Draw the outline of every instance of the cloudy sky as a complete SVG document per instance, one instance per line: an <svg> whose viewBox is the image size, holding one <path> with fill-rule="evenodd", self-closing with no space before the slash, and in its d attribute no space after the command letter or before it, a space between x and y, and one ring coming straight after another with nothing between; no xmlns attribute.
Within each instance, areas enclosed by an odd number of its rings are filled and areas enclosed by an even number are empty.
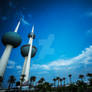
<svg viewBox="0 0 92 92"><path fill-rule="evenodd" d="M21 56L20 49L21 46L28 43L28 33L30 33L33 23L35 27L35 33L36 37L33 44L37 47L37 52L36 56L32 59L31 63L30 76L34 75L35 76L37 77L37 80L42 77L44 77L46 81L52 82L52 79L57 76L60 76L61 78L65 76L67 78L67 82L68 84L68 79L67 75L72 74L73 79L71 80L76 81L77 78L78 80L78 75L81 74L87 75L85 74L89 72L92 73L92 22L92 1L90 0L0 0L0 56L2 56L5 46L2 44L1 39L4 34L9 31L14 31L15 28L20 17L22 17L23 21L22 19L20 27L18 31L18 32L22 39L22 43L19 47L12 50L12 53L9 59L8 65L5 74L5 82L9 79L6 77L14 74L18 81L19 79L21 74L22 68L24 62L24 58ZM85 80L86 82L86 77Z"/></svg>

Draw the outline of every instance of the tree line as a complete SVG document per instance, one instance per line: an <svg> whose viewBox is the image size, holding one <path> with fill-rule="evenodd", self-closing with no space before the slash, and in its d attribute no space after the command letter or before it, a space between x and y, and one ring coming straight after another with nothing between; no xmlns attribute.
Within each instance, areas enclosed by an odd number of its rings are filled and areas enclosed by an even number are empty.
<svg viewBox="0 0 92 92"><path fill-rule="evenodd" d="M79 79L75 82L72 81L72 76L74 75L70 74L68 76L69 82L70 83L66 84L66 77L61 78L59 77L53 78L52 81L53 79L53 83L46 82L46 81L43 77L38 80L39 81L35 81L37 80L36 76L31 76L28 82L26 83L24 83L25 79L24 81L25 75L21 75L20 81L16 81L16 78L12 75L10 76L7 82L8 82L8 90L14 89L15 90L17 91L15 92L19 92L19 90L22 91L22 88L26 86L27 86L28 89L26 91L28 90L30 92L88 92L87 90L92 87L92 73L89 73L85 76L82 74L81 73L78 77ZM89 77L88 78L88 81L86 82L84 81L84 77ZM0 77L0 87L2 82L3 81L2 77ZM92 92L92 88L91 91L89 92Z"/></svg>

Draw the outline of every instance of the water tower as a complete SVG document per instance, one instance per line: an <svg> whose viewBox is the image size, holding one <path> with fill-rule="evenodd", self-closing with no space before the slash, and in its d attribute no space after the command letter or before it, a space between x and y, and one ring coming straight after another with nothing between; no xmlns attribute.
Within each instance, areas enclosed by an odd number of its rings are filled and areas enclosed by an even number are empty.
<svg viewBox="0 0 92 92"><path fill-rule="evenodd" d="M10 56L12 49L18 47L21 43L21 38L19 34L17 32L20 25L20 21L19 21L14 31L15 32L8 32L4 34L2 38L2 42L6 47L1 57L0 62L0 77L2 77L3 79L4 73L5 72L8 62L8 60Z"/></svg>
<svg viewBox="0 0 92 92"><path fill-rule="evenodd" d="M21 78L24 77L24 82L27 82L29 79L30 66L31 58L34 57L37 51L37 48L34 46L32 46L33 40L35 38L34 31L34 25L32 28L32 32L28 35L29 39L29 41L27 45L23 45L21 48L21 53L24 58L25 58L24 64L22 72L22 74Z"/></svg>

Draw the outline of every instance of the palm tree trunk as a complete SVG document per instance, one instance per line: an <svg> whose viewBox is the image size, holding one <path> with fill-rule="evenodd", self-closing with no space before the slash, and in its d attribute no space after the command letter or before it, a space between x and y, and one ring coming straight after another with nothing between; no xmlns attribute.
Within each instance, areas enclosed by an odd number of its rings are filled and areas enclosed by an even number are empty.
<svg viewBox="0 0 92 92"><path fill-rule="evenodd" d="M70 79L70 85L71 83L71 77Z"/></svg>
<svg viewBox="0 0 92 92"><path fill-rule="evenodd" d="M65 85L65 79L64 81L64 87Z"/></svg>
<svg viewBox="0 0 92 92"><path fill-rule="evenodd" d="M9 82L8 89L10 89L11 84Z"/></svg>
<svg viewBox="0 0 92 92"><path fill-rule="evenodd" d="M62 86L62 80L61 82L61 88Z"/></svg>
<svg viewBox="0 0 92 92"><path fill-rule="evenodd" d="M54 88L55 86L55 80L54 82Z"/></svg>
<svg viewBox="0 0 92 92"><path fill-rule="evenodd" d="M83 78L81 78L81 81L83 81Z"/></svg>
<svg viewBox="0 0 92 92"><path fill-rule="evenodd" d="M12 84L12 89L13 87L13 82Z"/></svg>
<svg viewBox="0 0 92 92"><path fill-rule="evenodd" d="M33 82L33 86L35 86L35 82Z"/></svg>
<svg viewBox="0 0 92 92"><path fill-rule="evenodd" d="M0 88L2 88L2 83L0 83Z"/></svg>
<svg viewBox="0 0 92 92"><path fill-rule="evenodd" d="M59 79L58 81L58 88L59 86Z"/></svg>

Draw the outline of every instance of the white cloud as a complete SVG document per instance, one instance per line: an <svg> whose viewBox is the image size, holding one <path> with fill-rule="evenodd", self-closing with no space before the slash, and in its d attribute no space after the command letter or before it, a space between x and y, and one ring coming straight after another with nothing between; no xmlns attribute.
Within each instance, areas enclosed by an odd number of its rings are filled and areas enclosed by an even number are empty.
<svg viewBox="0 0 92 92"><path fill-rule="evenodd" d="M23 72L20 70L19 69L18 74L21 74Z"/></svg>
<svg viewBox="0 0 92 92"><path fill-rule="evenodd" d="M7 66L8 69L10 69L14 68L14 66Z"/></svg>
<svg viewBox="0 0 92 92"><path fill-rule="evenodd" d="M85 33L89 36L92 36L92 28L91 28Z"/></svg>
<svg viewBox="0 0 92 92"><path fill-rule="evenodd" d="M40 75L41 74L48 74L50 72L44 71L42 72L40 72L36 73Z"/></svg>
<svg viewBox="0 0 92 92"><path fill-rule="evenodd" d="M15 62L13 61L9 61L9 64L15 65Z"/></svg>
<svg viewBox="0 0 92 92"><path fill-rule="evenodd" d="M51 55L54 54L55 50L54 52L54 48L51 47L54 41L55 37L55 35L54 34L50 34L47 39L39 40L39 46L41 46L41 49L38 56L38 60L40 60L44 59L47 55Z"/></svg>
<svg viewBox="0 0 92 92"><path fill-rule="evenodd" d="M20 65L16 65L17 73L18 76L20 76L22 72L22 66Z"/></svg>
<svg viewBox="0 0 92 92"><path fill-rule="evenodd" d="M59 59L59 60L55 60L55 61L50 62L49 64L44 64L45 65L35 64L32 66L32 69L45 69L45 70L52 70L53 69L53 70L60 70L64 66L64 67L66 66L66 67L69 67L69 69L71 69L70 65L73 65L73 64L81 64L82 63L82 64L92 64L92 46L90 46L90 47L85 49L84 51L83 50L81 54L79 54L78 56L69 59ZM68 69L68 68L67 69Z"/></svg>
<svg viewBox="0 0 92 92"><path fill-rule="evenodd" d="M92 17L92 11L89 12L88 13L87 11L86 16L91 17Z"/></svg>
<svg viewBox="0 0 92 92"><path fill-rule="evenodd" d="M86 17L91 18L92 18L92 11L88 11L90 12L86 12L85 15ZM92 28L88 29L86 33L88 34L86 35L91 35L92 33Z"/></svg>
<svg viewBox="0 0 92 92"><path fill-rule="evenodd" d="M10 69L12 69L16 67L19 71L21 69L23 68L19 65L16 65L14 61L9 60L7 68Z"/></svg>
<svg viewBox="0 0 92 92"><path fill-rule="evenodd" d="M17 65L16 67L17 69L21 69L23 68L19 65Z"/></svg>
<svg viewBox="0 0 92 92"><path fill-rule="evenodd" d="M10 69L14 68L15 66L15 62L10 60L9 60L7 68Z"/></svg>
<svg viewBox="0 0 92 92"><path fill-rule="evenodd" d="M23 18L22 17L22 22L27 25L31 25Z"/></svg>
<svg viewBox="0 0 92 92"><path fill-rule="evenodd" d="M36 69L40 68L44 69L49 70L49 69L48 65L43 65L37 64L33 64L31 69Z"/></svg>

